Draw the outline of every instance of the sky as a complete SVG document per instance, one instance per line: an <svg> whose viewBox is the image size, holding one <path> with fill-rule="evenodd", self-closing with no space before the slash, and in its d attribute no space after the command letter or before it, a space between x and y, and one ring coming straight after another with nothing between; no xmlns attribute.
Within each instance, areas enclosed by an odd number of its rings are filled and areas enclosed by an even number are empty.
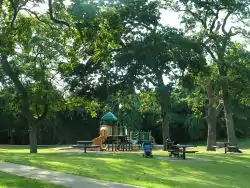
<svg viewBox="0 0 250 188"><path fill-rule="evenodd" d="M174 12L172 11L166 10L162 10L160 11L162 15L161 19L161 23L164 25L168 25L172 27L181 28L179 17L179 13Z"/></svg>

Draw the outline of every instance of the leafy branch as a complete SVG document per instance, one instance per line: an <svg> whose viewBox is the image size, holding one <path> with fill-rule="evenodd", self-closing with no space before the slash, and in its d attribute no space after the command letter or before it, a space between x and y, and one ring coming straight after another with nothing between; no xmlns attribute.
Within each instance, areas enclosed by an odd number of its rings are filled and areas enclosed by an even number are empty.
<svg viewBox="0 0 250 188"><path fill-rule="evenodd" d="M58 24L64 25L68 27L70 27L70 24L64 21L56 19L53 15L52 0L48 0L49 12L50 19L55 23Z"/></svg>
<svg viewBox="0 0 250 188"><path fill-rule="evenodd" d="M30 14L30 15L34 15L37 20L47 25L53 30L55 29L53 26L52 27L50 23L46 21L41 19L39 15L35 12L27 8L22 8L22 10L24 10Z"/></svg>

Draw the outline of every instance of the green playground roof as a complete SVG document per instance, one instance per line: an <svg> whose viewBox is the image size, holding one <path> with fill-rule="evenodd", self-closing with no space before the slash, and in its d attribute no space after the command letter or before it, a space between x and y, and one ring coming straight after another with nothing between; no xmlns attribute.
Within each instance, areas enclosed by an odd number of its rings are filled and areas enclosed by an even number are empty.
<svg viewBox="0 0 250 188"><path fill-rule="evenodd" d="M117 121L118 119L113 113L109 112L105 114L101 119L103 121Z"/></svg>

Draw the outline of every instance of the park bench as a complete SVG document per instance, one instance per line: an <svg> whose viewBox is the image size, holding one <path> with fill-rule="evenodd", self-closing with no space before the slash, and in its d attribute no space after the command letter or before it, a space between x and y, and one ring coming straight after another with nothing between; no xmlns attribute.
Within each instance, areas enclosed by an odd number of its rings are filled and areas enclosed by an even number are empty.
<svg viewBox="0 0 250 188"><path fill-rule="evenodd" d="M243 153L241 152L243 151L239 150L239 146L234 146L229 144L231 143L228 142L216 142L216 145L212 147L216 149L217 148L225 148L224 153L226 154L228 152Z"/></svg>
<svg viewBox="0 0 250 188"><path fill-rule="evenodd" d="M84 153L88 152L87 151L87 148L100 148L100 146L98 145L92 145L92 141L77 141L77 145L73 145L73 148L84 148Z"/></svg>

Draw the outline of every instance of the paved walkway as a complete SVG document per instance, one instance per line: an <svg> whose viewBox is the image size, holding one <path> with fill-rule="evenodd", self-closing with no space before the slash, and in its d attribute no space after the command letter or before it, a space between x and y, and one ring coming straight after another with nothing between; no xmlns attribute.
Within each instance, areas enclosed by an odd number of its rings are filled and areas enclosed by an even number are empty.
<svg viewBox="0 0 250 188"><path fill-rule="evenodd" d="M13 174L18 176L22 176L28 178L39 180L52 183L58 185L62 185L67 187L76 188L103 188L107 187L108 188L134 188L137 186L133 186L122 184L104 181L92 179L74 175L66 174L48 170L41 169L33 167L3 162L2 164L0 161L0 171Z"/></svg>

